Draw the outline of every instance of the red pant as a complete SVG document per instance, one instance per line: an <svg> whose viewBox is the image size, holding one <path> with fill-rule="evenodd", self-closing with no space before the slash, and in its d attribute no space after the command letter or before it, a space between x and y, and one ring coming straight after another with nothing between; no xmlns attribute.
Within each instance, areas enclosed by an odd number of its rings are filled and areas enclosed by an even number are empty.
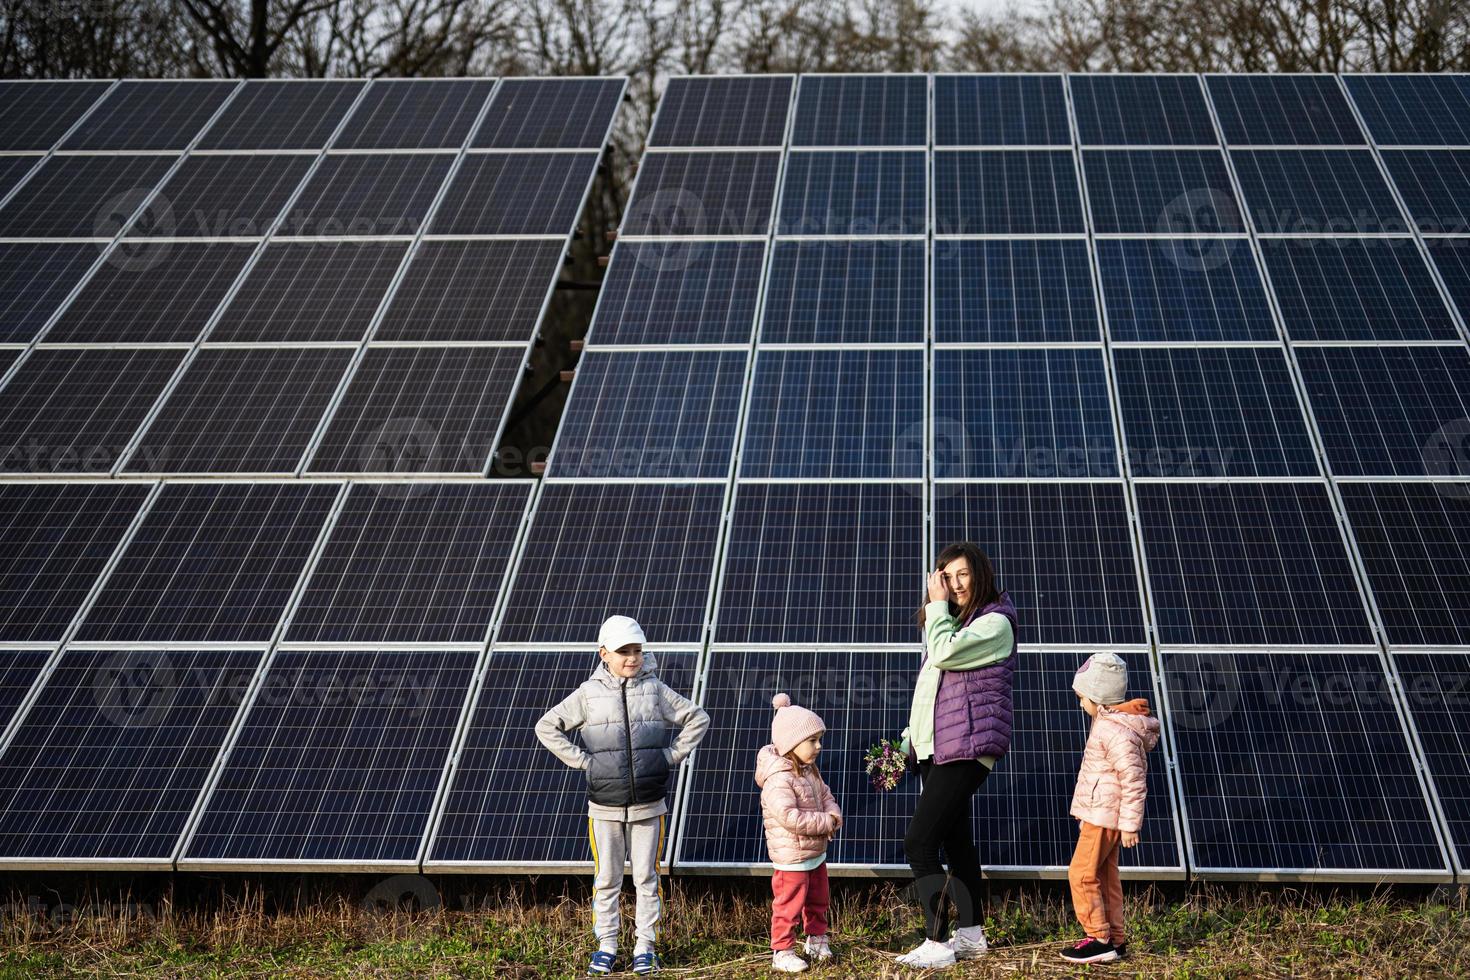
<svg viewBox="0 0 1470 980"><path fill-rule="evenodd" d="M825 863L809 871L790 871L776 870L772 877L773 905L772 909L771 948L776 951L791 949L795 944L797 926L799 921L808 937L825 936L828 930L827 915L830 899L827 867Z"/></svg>

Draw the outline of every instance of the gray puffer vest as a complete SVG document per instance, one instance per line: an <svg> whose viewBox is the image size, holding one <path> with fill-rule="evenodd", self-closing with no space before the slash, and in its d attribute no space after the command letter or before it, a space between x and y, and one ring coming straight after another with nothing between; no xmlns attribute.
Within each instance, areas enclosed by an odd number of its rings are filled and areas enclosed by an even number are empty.
<svg viewBox="0 0 1470 980"><path fill-rule="evenodd" d="M590 760L586 771L590 801L602 806L627 807L664 801L671 769L667 747L668 739L661 689L653 657L645 655L641 671L630 679L617 678L601 662L581 688L585 698L586 719L580 733Z"/></svg>

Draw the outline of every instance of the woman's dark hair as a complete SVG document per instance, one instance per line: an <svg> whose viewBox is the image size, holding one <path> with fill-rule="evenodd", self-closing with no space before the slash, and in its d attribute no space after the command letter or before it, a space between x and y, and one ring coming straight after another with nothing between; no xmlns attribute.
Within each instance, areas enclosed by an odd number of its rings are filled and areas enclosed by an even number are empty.
<svg viewBox="0 0 1470 980"><path fill-rule="evenodd" d="M941 551L936 561L935 569L939 571L958 558L965 557L971 572L971 595L964 607L957 607L954 602L950 602L950 611L959 622L963 623L977 610L999 599L1000 590L995 580L994 569L987 555L976 545L970 542L960 542L950 545ZM927 590L924 601L915 614L915 622L922 628L925 622L924 607L927 603Z"/></svg>

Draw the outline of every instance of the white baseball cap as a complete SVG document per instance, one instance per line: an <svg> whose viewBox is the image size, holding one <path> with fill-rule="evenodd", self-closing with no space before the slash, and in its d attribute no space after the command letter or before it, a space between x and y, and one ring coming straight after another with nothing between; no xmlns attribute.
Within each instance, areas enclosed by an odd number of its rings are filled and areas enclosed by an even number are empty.
<svg viewBox="0 0 1470 980"><path fill-rule="evenodd" d="M642 644L646 642L645 635L640 625L630 617L615 615L607 619L600 628L598 638L599 646L613 652L624 646L633 643Z"/></svg>

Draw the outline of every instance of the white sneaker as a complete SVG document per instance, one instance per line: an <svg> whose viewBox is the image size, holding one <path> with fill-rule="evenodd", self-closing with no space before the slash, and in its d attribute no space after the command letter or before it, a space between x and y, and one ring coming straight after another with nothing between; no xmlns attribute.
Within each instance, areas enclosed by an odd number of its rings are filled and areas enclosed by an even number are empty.
<svg viewBox="0 0 1470 980"><path fill-rule="evenodd" d="M791 949L774 951L772 959L772 971L787 973L799 973L808 970L808 964Z"/></svg>
<svg viewBox="0 0 1470 980"><path fill-rule="evenodd" d="M979 934L978 940L967 938L958 931L946 944L953 952L956 960L977 959L987 952L988 944L982 928L976 927Z"/></svg>
<svg viewBox="0 0 1470 980"><path fill-rule="evenodd" d="M898 957L898 962L903 965L921 969L942 969L954 966L956 962L956 954L947 944L927 939L924 943L908 953Z"/></svg>
<svg viewBox="0 0 1470 980"><path fill-rule="evenodd" d="M817 961L824 961L831 960L834 954L825 935L821 937L810 938L805 941L803 951L808 958Z"/></svg>

